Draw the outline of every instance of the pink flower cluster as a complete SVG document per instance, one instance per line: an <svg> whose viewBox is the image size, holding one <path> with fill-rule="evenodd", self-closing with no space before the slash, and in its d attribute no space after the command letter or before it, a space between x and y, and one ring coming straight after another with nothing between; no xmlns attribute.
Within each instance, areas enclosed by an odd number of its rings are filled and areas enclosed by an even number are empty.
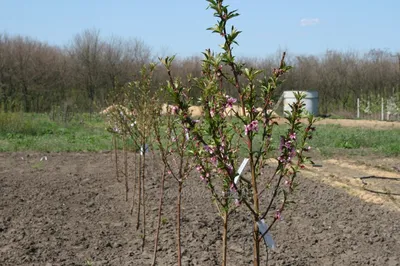
<svg viewBox="0 0 400 266"><path fill-rule="evenodd" d="M212 108L210 110L210 116L213 118L215 115L215 110L216 109Z"/></svg>
<svg viewBox="0 0 400 266"><path fill-rule="evenodd" d="M178 114L179 108L178 106L171 106L171 113L174 115Z"/></svg>
<svg viewBox="0 0 400 266"><path fill-rule="evenodd" d="M232 182L230 185L230 190L232 193L237 192L237 190L235 184Z"/></svg>
<svg viewBox="0 0 400 266"><path fill-rule="evenodd" d="M205 170L202 166L198 165L196 168L196 169L200 174L200 179L205 182L208 183L209 177L210 179L210 174L206 171Z"/></svg>
<svg viewBox="0 0 400 266"><path fill-rule="evenodd" d="M227 95L226 94L227 102L225 107L227 107L232 108L234 103L238 102L236 101L238 100L234 98Z"/></svg>
<svg viewBox="0 0 400 266"><path fill-rule="evenodd" d="M274 216L275 219L282 221L283 219L283 217L280 210L277 210Z"/></svg>
<svg viewBox="0 0 400 266"><path fill-rule="evenodd" d="M210 153L211 154L215 153L214 152L214 148L211 147L207 145L205 145L204 148L204 150Z"/></svg>
<svg viewBox="0 0 400 266"><path fill-rule="evenodd" d="M245 135L248 135L249 132L258 132L258 121L256 120L252 121L250 124L246 125L245 126Z"/></svg>
<svg viewBox="0 0 400 266"><path fill-rule="evenodd" d="M292 159L296 156L296 150L294 141L296 138L296 133L292 133L290 134L289 135L289 139L284 138L286 137L281 136L280 144L279 146L279 150L281 153L282 154L278 157L278 161L282 163L290 163Z"/></svg>
<svg viewBox="0 0 400 266"><path fill-rule="evenodd" d="M229 175L232 175L233 173L233 166L229 163L224 164L226 165L226 169L227 169Z"/></svg>

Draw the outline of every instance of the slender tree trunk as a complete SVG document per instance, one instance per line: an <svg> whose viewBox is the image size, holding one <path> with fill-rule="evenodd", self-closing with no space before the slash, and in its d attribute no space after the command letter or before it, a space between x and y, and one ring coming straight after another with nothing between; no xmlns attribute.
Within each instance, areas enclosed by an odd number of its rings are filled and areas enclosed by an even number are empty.
<svg viewBox="0 0 400 266"><path fill-rule="evenodd" d="M229 215L227 211L224 211L223 222L223 227L222 244L222 266L226 266L227 264L227 241L228 223L228 217Z"/></svg>
<svg viewBox="0 0 400 266"><path fill-rule="evenodd" d="M136 230L140 229L139 228L140 222L140 215L141 197L141 188L142 190L141 180L142 162L142 157L143 156L139 155L139 165L138 182L138 196L137 213L137 219Z"/></svg>
<svg viewBox="0 0 400 266"><path fill-rule="evenodd" d="M253 255L254 259L253 264L255 266L259 266L260 262L260 247L258 237L259 233L258 232L258 227L256 219L254 219L254 228L253 235L254 241L253 250L254 248Z"/></svg>
<svg viewBox="0 0 400 266"><path fill-rule="evenodd" d="M133 191L132 200L131 215L133 214L134 206L135 206L136 190L136 184L138 181L138 168L139 168L137 164L137 154L135 151L134 156L133 162L134 168L134 179L132 191Z"/></svg>
<svg viewBox="0 0 400 266"><path fill-rule="evenodd" d="M259 233L258 230L258 226L257 222L259 217L254 216L253 219L254 226L253 231L253 265L255 266L259 266L260 262L260 247L258 237ZM253 201L253 208L255 212L255 213L259 213L259 207L258 192L256 176L255 171L254 160L252 155L250 155L250 163L252 179Z"/></svg>
<svg viewBox="0 0 400 266"><path fill-rule="evenodd" d="M146 156L145 149L143 152L142 170L141 175L142 173L142 194L143 212L143 225L142 232L143 236L142 240L142 251L144 250L146 235L146 204L145 185L146 166L146 159L145 161Z"/></svg>
<svg viewBox="0 0 400 266"><path fill-rule="evenodd" d="M118 182L122 182L119 179L118 161L118 151L117 147L118 143L117 141L117 137L114 133L113 135L113 139L112 137L113 143L115 162L115 164L116 178Z"/></svg>
<svg viewBox="0 0 400 266"><path fill-rule="evenodd" d="M179 181L178 187L177 204L177 252L178 262L178 266L181 266L182 261L181 254L181 199L182 185L183 185L182 181Z"/></svg>
<svg viewBox="0 0 400 266"><path fill-rule="evenodd" d="M124 163L125 181L125 200L127 203L128 199L129 188L128 181L128 160L127 143L125 136L123 140L124 158Z"/></svg>
<svg viewBox="0 0 400 266"><path fill-rule="evenodd" d="M159 233L161 225L162 208L163 204L164 194L164 184L166 169L165 165L164 168L162 175L160 187L159 209L158 212L158 221L155 238L154 245L153 259L152 266L155 266L156 264L156 260L158 245L159 237Z"/></svg>

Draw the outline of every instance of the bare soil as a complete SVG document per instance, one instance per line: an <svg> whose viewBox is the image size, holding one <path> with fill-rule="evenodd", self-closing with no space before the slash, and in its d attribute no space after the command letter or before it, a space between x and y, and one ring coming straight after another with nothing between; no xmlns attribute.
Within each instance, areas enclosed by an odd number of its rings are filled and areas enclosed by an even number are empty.
<svg viewBox="0 0 400 266"><path fill-rule="evenodd" d="M55 153L45 154L23 152L0 154L0 265L150 265L153 251L153 235L157 220L158 190L162 167L160 161L156 159L147 162L149 171L146 181L147 197L147 232L145 249L141 251L142 233L135 229L136 214L130 214L133 192L129 193L129 202L125 201L123 184L116 181L110 153ZM392 194L400 193L399 187L395 180L400 177L400 173L394 167L400 167L400 158L359 157L343 161L335 159L317 161L321 166L306 169L300 178L300 185L292 199L297 202L284 212L283 220L276 224L271 233L278 247L269 253L270 265L400 265L400 198ZM221 223L210 200L209 193L203 183L195 177L187 182L183 192L182 234L183 254L183 265L220 265ZM232 215L229 233L228 265L250 265L252 260L251 218L239 210ZM158 265L176 265L175 242L175 214L176 186L171 178L166 183L166 194L158 255ZM369 184L363 184L359 177L370 175L388 177L394 180L363 180ZM382 194L365 191L364 186L392 193ZM267 253L263 250L263 262Z"/></svg>
<svg viewBox="0 0 400 266"><path fill-rule="evenodd" d="M331 119L327 118L327 119L318 118L319 120L314 124L317 125L339 125L343 127L353 127L369 129L387 130L390 129L400 129L400 121L389 121L369 120L365 120L343 119ZM279 123L285 123L286 119L279 117L275 120ZM303 121L306 122L306 120Z"/></svg>
<svg viewBox="0 0 400 266"><path fill-rule="evenodd" d="M389 121L367 120L363 120L343 119L322 119L316 123L316 125L323 124L335 124L346 127L368 128L379 129L383 130L384 129L400 129L400 122L398 121Z"/></svg>

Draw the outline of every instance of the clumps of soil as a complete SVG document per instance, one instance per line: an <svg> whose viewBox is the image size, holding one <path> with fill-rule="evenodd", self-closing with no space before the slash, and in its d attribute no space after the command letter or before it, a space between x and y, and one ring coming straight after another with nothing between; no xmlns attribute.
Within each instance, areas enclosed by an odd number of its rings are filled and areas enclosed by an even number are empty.
<svg viewBox="0 0 400 266"><path fill-rule="evenodd" d="M132 191L129 202L125 202L124 185L116 181L110 153L46 153L48 160L39 161L43 154L35 153L0 153L0 265L150 265L153 251L153 235L157 220L158 202L158 186L162 170L161 161L155 157L149 164L149 172L146 179L148 228L145 249L141 251L141 230L135 231L136 216L130 214ZM283 220L276 224L271 233L277 246L276 250L269 252L270 265L400 265L400 213L383 205L364 201L339 188L320 181L315 176L311 179L301 176L300 186L293 198L297 202L284 212ZM207 190L198 178L191 178L185 186L183 193L182 225L183 265L220 265L221 220L216 214ZM229 229L228 265L250 265L252 258L251 218L241 211L233 213ZM176 264L175 243L175 217L176 181L167 180L157 265L172 265ZM263 249L263 260L267 255ZM130 181L132 186L133 176Z"/></svg>

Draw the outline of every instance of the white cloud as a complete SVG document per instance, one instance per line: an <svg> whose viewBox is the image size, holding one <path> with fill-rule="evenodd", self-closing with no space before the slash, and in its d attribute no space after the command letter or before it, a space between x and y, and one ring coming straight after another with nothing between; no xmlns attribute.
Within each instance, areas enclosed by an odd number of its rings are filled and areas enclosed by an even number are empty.
<svg viewBox="0 0 400 266"><path fill-rule="evenodd" d="M300 25L303 26L310 26L315 25L320 23L320 22L319 18L304 18L300 20Z"/></svg>

